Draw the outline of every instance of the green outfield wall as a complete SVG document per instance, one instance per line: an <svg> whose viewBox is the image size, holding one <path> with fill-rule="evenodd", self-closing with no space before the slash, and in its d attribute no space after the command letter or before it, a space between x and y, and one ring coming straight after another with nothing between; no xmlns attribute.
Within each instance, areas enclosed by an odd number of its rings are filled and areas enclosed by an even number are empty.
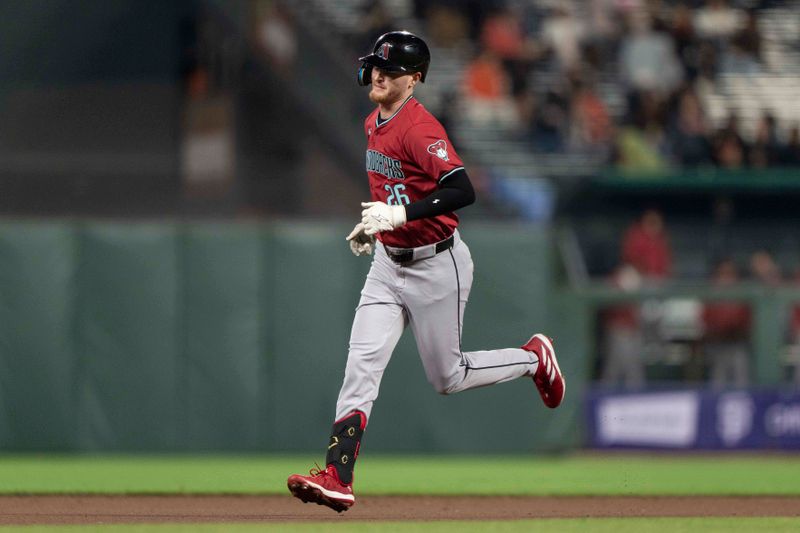
<svg viewBox="0 0 800 533"><path fill-rule="evenodd" d="M352 257L344 240L350 226L326 223L113 223L98 221L0 222L0 448L7 450L118 451L321 451L325 445L344 368L351 321L370 259ZM427 384L410 330L403 337L385 375L364 443L373 451L527 451L578 446L578 394L571 394L558 412L544 409L531 382L524 380L450 396L440 396ZM585 380L581 338L567 334L576 301L553 297L553 258L547 229L535 225L466 225L461 233L471 248L476 267L473 290L466 313L463 344L465 350L518 346L537 329L564 331L558 340L571 391L577 393Z"/></svg>

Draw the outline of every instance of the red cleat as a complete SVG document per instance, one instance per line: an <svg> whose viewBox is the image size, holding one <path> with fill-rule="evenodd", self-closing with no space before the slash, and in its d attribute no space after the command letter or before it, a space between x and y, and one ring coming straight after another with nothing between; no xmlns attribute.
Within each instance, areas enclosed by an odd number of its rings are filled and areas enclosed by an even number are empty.
<svg viewBox="0 0 800 533"><path fill-rule="evenodd" d="M522 348L523 349L535 353L540 360L536 371L532 377L546 406L550 408L556 408L561 404L565 395L565 381L559 367L551 339L542 334L534 334Z"/></svg>
<svg viewBox="0 0 800 533"><path fill-rule="evenodd" d="M355 500L351 485L346 485L341 482L333 465L328 465L326 469L312 468L308 476L296 474L289 476L287 485L291 493L305 503L311 502L327 506L340 513L354 506Z"/></svg>

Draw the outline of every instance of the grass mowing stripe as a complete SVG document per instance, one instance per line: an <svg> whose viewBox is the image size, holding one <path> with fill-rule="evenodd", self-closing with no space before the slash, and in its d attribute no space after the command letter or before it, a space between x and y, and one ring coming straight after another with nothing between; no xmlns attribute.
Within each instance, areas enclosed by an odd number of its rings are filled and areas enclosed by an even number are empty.
<svg viewBox="0 0 800 533"><path fill-rule="evenodd" d="M800 456L650 456L500 457L436 457L363 455L355 472L357 494L559 495L800 495ZM0 493L198 493L234 493L255 494L286 493L285 480L290 473L307 471L310 464L308 456L96 456L4 455L0 458Z"/></svg>
<svg viewBox="0 0 800 533"><path fill-rule="evenodd" d="M220 533L297 532L339 531L351 533L360 531L382 533L462 533L466 531L490 531L504 533L540 532L565 533L654 533L692 533L699 531L706 533L718 533L768 531L776 533L795 532L800 529L800 519L794 518L691 518L553 519L496 522L480 521L458 522L365 523L353 522L330 523L237 524L106 525L102 526L20 526L0 527L1 533L70 533L74 532L147 533Z"/></svg>

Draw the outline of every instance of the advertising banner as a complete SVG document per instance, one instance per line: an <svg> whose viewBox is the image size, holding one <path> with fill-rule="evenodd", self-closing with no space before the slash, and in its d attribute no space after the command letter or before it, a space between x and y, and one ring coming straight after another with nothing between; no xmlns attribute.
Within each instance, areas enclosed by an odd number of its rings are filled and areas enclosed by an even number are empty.
<svg viewBox="0 0 800 533"><path fill-rule="evenodd" d="M587 397L588 446L595 448L703 449L763 449L800 450L800 391L756 390L719 391L691 390L620 392L592 390Z"/></svg>

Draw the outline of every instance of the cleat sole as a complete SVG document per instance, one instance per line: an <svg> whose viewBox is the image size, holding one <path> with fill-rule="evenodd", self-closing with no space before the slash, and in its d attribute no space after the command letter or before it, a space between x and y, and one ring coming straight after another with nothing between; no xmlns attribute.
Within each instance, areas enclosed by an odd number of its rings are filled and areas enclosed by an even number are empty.
<svg viewBox="0 0 800 533"><path fill-rule="evenodd" d="M299 499L304 503L314 503L328 507L339 513L346 511L353 505L353 502L343 502L330 498L317 488L305 483L290 482L287 484L291 494Z"/></svg>

